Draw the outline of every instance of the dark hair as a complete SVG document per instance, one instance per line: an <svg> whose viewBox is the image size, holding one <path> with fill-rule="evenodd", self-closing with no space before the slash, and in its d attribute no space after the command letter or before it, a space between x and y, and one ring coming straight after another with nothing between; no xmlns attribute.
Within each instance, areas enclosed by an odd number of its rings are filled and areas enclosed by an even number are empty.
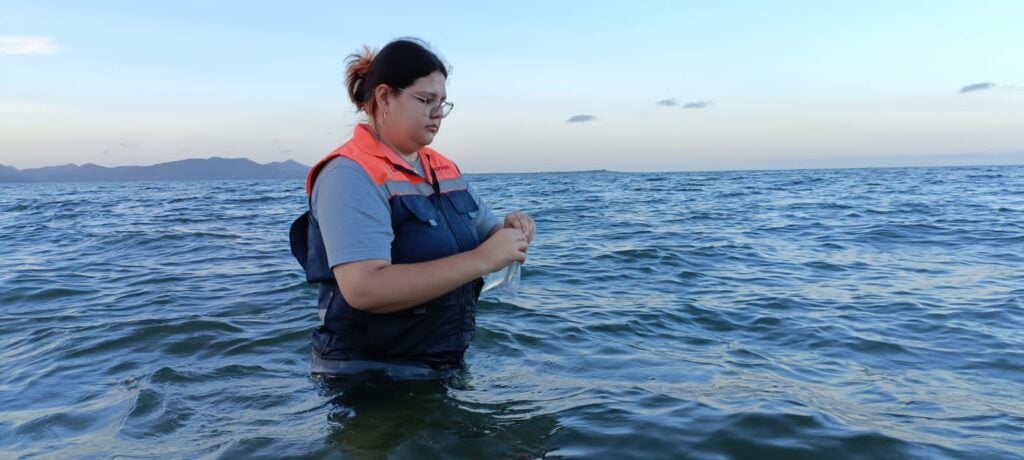
<svg viewBox="0 0 1024 460"><path fill-rule="evenodd" d="M446 64L419 39L411 38L400 38L389 43L376 53L368 47L364 47L363 52L349 55L347 59L346 84L349 96L358 110L363 111L372 116L376 108L373 93L374 89L382 83L397 89L404 89L420 78L439 71L447 78L449 70Z"/></svg>

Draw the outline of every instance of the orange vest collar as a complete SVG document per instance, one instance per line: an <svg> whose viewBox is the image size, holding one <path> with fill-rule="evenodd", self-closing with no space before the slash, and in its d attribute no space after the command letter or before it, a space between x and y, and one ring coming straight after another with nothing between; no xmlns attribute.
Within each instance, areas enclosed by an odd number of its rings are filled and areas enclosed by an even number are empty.
<svg viewBox="0 0 1024 460"><path fill-rule="evenodd" d="M393 165L397 165L411 169L411 165L395 152L375 138L368 124L361 124L356 125L352 139L330 153L319 161L312 167L307 175L306 186L306 193L311 196L314 182L321 169L332 159L338 156L345 156L358 161L359 154L368 155L385 159ZM445 179L458 176L458 170L441 156L435 161L435 153L432 149L425 147L418 150L426 173L430 175L430 171L435 171L439 179ZM359 161L362 166L366 168L365 162Z"/></svg>

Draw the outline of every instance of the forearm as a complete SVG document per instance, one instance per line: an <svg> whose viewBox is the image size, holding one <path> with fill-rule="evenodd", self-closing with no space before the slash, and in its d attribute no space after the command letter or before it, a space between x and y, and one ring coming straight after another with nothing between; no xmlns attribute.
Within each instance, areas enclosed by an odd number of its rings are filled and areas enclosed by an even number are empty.
<svg viewBox="0 0 1024 460"><path fill-rule="evenodd" d="M399 311L434 299L487 273L487 268L474 251L469 251L426 262L407 264L396 264L379 267L369 276L362 277L359 283L351 287L351 292L345 291L346 300L355 308L372 313L389 313Z"/></svg>

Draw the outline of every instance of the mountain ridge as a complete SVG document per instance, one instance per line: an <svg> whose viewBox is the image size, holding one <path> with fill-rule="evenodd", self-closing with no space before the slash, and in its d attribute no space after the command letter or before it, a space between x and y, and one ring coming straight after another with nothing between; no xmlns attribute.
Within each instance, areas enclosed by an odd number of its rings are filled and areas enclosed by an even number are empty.
<svg viewBox="0 0 1024 460"><path fill-rule="evenodd" d="M89 163L78 165L73 163L35 168L18 169L11 166L0 164L0 182L73 182L78 181L189 180L246 179L296 179L305 177L310 167L292 160L279 161L261 164L246 158L229 158L215 156L207 158L195 158L172 161L145 166L125 166L107 167Z"/></svg>

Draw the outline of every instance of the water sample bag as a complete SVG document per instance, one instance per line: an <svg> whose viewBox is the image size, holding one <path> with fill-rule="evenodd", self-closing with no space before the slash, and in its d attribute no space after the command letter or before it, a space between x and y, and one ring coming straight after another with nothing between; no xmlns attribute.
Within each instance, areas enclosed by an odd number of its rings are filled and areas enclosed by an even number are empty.
<svg viewBox="0 0 1024 460"><path fill-rule="evenodd" d="M500 270L484 275L484 285L481 295L488 294L499 299L513 299L517 296L521 275L521 262L514 262Z"/></svg>

